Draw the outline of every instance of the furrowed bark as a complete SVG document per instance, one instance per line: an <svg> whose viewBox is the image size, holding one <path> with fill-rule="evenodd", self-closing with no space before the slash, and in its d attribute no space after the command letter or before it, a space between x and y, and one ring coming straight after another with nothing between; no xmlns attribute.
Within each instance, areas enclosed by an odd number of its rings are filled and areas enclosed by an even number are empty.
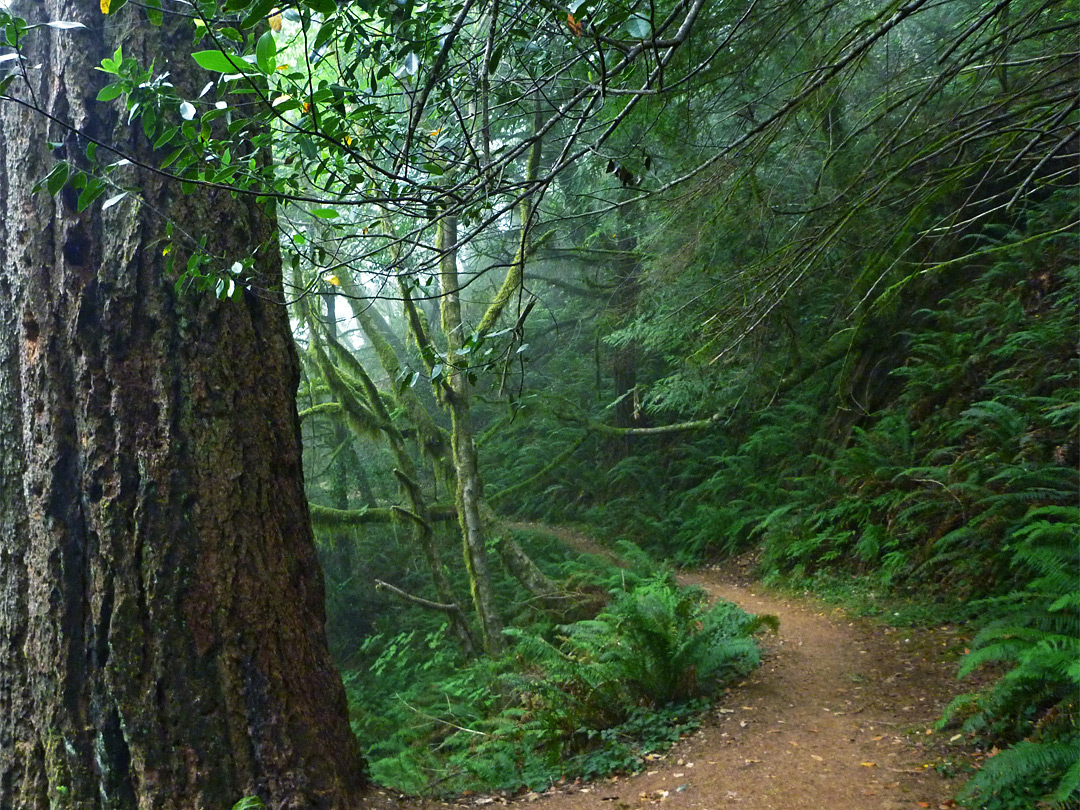
<svg viewBox="0 0 1080 810"><path fill-rule="evenodd" d="M145 205L131 197L105 212L95 205L80 213L66 190L54 199L29 189L53 164L47 140L65 142L66 157L78 165L83 148L77 138L24 107L0 105L3 240L0 249L0 800L4 810L227 808L244 795L260 795L272 808L343 808L351 806L363 780L358 748L348 726L344 690L326 649L322 585L303 491L295 394L300 375L280 292L280 261L275 249L263 249L254 258L260 289L237 302L177 296L158 241L166 215L187 233L209 236L208 251L237 260L270 235L270 221L253 203L202 190L187 196L150 174L136 176ZM190 36L171 24L148 32L103 17L89 5L46 0L14 10L33 21L83 21L87 30L40 33L27 48L38 103L51 115L146 160L154 156L95 97L101 84L93 67L123 40L125 54L168 65L178 86L202 80L183 58Z"/></svg>

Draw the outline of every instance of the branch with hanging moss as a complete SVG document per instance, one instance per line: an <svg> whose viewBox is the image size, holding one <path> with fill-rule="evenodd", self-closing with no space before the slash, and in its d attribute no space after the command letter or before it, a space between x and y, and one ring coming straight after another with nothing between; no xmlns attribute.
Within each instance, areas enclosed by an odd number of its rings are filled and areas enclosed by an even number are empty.
<svg viewBox="0 0 1080 810"><path fill-rule="evenodd" d="M415 503L422 499L423 495L419 485L412 477L398 467L392 470L394 475L405 490L410 501Z"/></svg>
<svg viewBox="0 0 1080 810"><path fill-rule="evenodd" d="M444 477L448 480L450 441L446 431L435 422L428 408L401 372L402 366L398 350L391 341L389 327L373 307L360 305L360 300L349 298L353 313L366 337L373 347L384 372L392 382L391 390L394 400L408 415L409 419L415 427L421 448L435 461ZM436 406L433 399L431 405Z"/></svg>
<svg viewBox="0 0 1080 810"><path fill-rule="evenodd" d="M433 533L433 528L430 523L415 513L400 506L396 505L391 508L395 515L413 522L420 530L429 534Z"/></svg>
<svg viewBox="0 0 1080 810"><path fill-rule="evenodd" d="M488 501L493 504L523 490L565 462L586 440L589 434L586 432L567 448L557 455L554 459L533 475L488 497Z"/></svg>
<svg viewBox="0 0 1080 810"><path fill-rule="evenodd" d="M484 313L477 328L477 332L482 336L494 328L506 305L523 284L525 261L530 251L528 239L530 224L535 208L528 194L521 198L519 206L521 229L517 253L509 268L500 288ZM525 184L530 187L537 179L542 150L542 139L540 135L543 123L541 101L538 96L535 102L533 132L534 141L530 149L527 162Z"/></svg>
<svg viewBox="0 0 1080 810"><path fill-rule="evenodd" d="M302 420L309 416L313 416L321 413L334 414L340 414L343 409L341 404L336 401L331 402L321 403L299 411L298 416Z"/></svg>
<svg viewBox="0 0 1080 810"><path fill-rule="evenodd" d="M722 421L726 415L721 411L705 418L649 428L621 428L609 425L573 411L569 406L548 405L545 409L558 420L578 424L588 432L606 436L650 436L709 429ZM612 407L632 392L632 390L625 393L607 407ZM499 493L498 497L503 497L503 493Z"/></svg>
<svg viewBox="0 0 1080 810"><path fill-rule="evenodd" d="M397 521L404 517L415 517L407 510L397 507L379 507L354 510L341 510L312 503L308 505L313 525L320 528L335 528L373 524L383 524ZM454 521L458 518L454 505L438 504L427 508L427 519L434 521Z"/></svg>
<svg viewBox="0 0 1080 810"><path fill-rule="evenodd" d="M709 417L702 419L649 428L621 428L612 426L590 419L586 421L585 426L588 431L602 435L611 436L651 436L693 431L704 430L712 427L723 419L723 414L718 412Z"/></svg>
<svg viewBox="0 0 1080 810"><path fill-rule="evenodd" d="M392 428L392 424L371 410L370 403L362 402L362 395L330 360L324 349L321 341L315 340L309 351L313 357L316 365L329 387L332 394L340 404L351 427L360 435L375 437Z"/></svg>
<svg viewBox="0 0 1080 810"><path fill-rule="evenodd" d="M399 278L399 286L403 308L410 334L419 349L421 358L432 384L435 394L440 403L451 400L454 395L445 375L436 378L432 378L438 355L427 329L425 320L416 305L416 301L412 297L411 292L405 284L403 280Z"/></svg>

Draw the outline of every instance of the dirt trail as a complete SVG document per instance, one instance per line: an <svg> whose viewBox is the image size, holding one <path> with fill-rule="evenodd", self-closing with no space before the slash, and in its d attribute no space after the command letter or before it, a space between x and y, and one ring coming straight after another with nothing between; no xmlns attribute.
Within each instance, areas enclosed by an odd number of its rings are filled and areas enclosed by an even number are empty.
<svg viewBox="0 0 1080 810"><path fill-rule="evenodd" d="M912 810L953 806L947 797L958 787L927 764L940 759L939 735L925 735L957 687L953 657L947 653L959 641L952 630L900 630L846 617L841 611L807 598L787 598L766 592L748 578L745 566L731 565L684 575L683 581L703 586L711 596L735 602L751 613L772 613L780 618L780 634L767 638L763 666L729 693L708 716L702 728L650 763L649 769L637 775L555 787L545 793L514 797L470 796L446 803L404 802L403 810L524 803L537 810L584 810L589 807L628 810L652 805L699 810ZM586 539L568 534L564 539L585 550L596 551Z"/></svg>

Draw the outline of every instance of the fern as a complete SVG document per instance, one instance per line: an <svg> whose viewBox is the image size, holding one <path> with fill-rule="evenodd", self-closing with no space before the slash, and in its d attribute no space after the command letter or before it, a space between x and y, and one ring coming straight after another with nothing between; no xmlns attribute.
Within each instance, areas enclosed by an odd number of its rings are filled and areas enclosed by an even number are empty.
<svg viewBox="0 0 1080 810"><path fill-rule="evenodd" d="M1003 617L979 632L959 671L962 677L991 662L1009 665L1008 671L987 690L955 699L946 712L945 720L969 713L963 727L973 732L991 732L1017 743L989 760L962 795L968 801L1009 791L1028 782L1045 785L1050 801L1062 806L1077 799L1077 746L1080 742L1080 597L1076 585L1080 578L1080 513L1074 508L1057 505L1032 508L1009 534L1014 566L1030 573L1026 588L986 602L986 607L1003 612Z"/></svg>
<svg viewBox="0 0 1080 810"><path fill-rule="evenodd" d="M1019 793L1018 788L1029 788L1047 785L1047 774L1061 774L1049 791L1039 798L1055 807L1075 806L1080 797L1080 762L1077 752L1080 747L1080 733L1048 742L1023 741L991 757L968 783L957 798L972 807L982 806L988 796Z"/></svg>
<svg viewBox="0 0 1080 810"><path fill-rule="evenodd" d="M550 722L567 730L580 727L603 728L625 721L631 707L648 705L656 708L715 693L722 684L751 670L758 662L757 648L751 636L759 625L739 609L725 602L707 609L701 592L675 586L668 577L660 575L628 592L618 592L612 604L595 618L560 627L558 644L522 631L509 631L517 640L516 654L537 668L535 675L526 677L527 688L544 696Z"/></svg>

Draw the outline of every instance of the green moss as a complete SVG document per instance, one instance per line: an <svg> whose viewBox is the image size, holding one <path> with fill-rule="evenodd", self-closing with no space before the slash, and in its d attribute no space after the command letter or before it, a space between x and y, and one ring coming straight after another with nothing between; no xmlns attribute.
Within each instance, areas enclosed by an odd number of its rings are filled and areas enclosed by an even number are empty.
<svg viewBox="0 0 1080 810"><path fill-rule="evenodd" d="M57 730L51 730L45 735L44 746L45 755L44 760L49 799L50 810L57 810L75 806L74 801L70 765L63 736Z"/></svg>

